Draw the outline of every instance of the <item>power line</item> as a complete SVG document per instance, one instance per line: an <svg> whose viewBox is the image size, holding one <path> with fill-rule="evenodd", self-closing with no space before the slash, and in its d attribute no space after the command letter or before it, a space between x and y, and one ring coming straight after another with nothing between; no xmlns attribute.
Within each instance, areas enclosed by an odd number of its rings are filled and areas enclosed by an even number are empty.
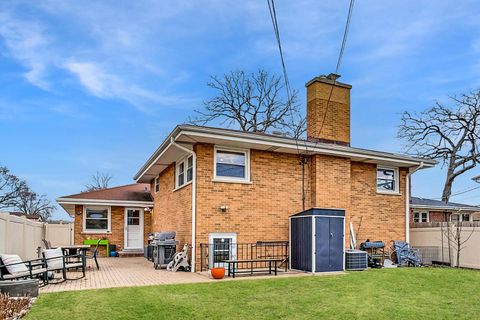
<svg viewBox="0 0 480 320"><path fill-rule="evenodd" d="M453 197L470 192L476 190L480 189L480 186L478 186L468 189L455 193L451 194L450 197L450 198ZM426 199L437 200L442 200L442 197L430 197Z"/></svg>
<svg viewBox="0 0 480 320"><path fill-rule="evenodd" d="M268 7L274 31L279 52L280 56L283 73L285 83L285 87L287 95L287 99L288 109L293 126L295 123L295 121L293 113L291 88L290 85L289 80L282 48L279 29L274 0L267 0ZM299 137L295 136L295 140L297 152L297 154L301 154L300 153L298 142L298 138Z"/></svg>
<svg viewBox="0 0 480 320"><path fill-rule="evenodd" d="M338 73L343 56L344 51L348 34L351 18L355 1L356 0L351 0L350 3L347 19L344 32L342 43L339 55L337 62L336 69L335 73L338 74Z"/></svg>
<svg viewBox="0 0 480 320"><path fill-rule="evenodd" d="M279 30L278 23L276 15L276 11L275 7L274 0L267 0L267 2L271 19L274 30L275 35L280 56L282 68L284 77L285 85L287 93L288 100L290 101L291 95L290 86L288 76L284 59L282 47L281 43Z"/></svg>
<svg viewBox="0 0 480 320"><path fill-rule="evenodd" d="M339 54L336 65L335 74L338 74L346 45L347 38L350 26L350 23L353 11L355 0L350 0L350 3L346 22ZM322 121L318 132L314 138L316 138L314 149L317 145L319 140L317 137L319 137L321 133L325 123L329 107L330 102L336 82L336 78L334 78L329 95L326 106Z"/></svg>

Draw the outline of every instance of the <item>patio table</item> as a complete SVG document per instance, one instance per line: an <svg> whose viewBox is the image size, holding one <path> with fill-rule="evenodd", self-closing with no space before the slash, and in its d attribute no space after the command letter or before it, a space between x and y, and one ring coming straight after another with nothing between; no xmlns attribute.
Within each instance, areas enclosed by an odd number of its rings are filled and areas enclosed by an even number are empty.
<svg viewBox="0 0 480 320"><path fill-rule="evenodd" d="M77 251L84 254L86 253L86 251L90 250L90 245L85 245L73 245L61 246L61 247L63 251L67 251L68 255L75 254L77 253Z"/></svg>
<svg viewBox="0 0 480 320"><path fill-rule="evenodd" d="M62 250L66 256L76 255L78 253L83 254L81 255L86 256L86 252L90 250L90 246L88 245L68 245L66 246L61 246ZM79 259L74 259L74 261L80 261L81 259L77 258Z"/></svg>

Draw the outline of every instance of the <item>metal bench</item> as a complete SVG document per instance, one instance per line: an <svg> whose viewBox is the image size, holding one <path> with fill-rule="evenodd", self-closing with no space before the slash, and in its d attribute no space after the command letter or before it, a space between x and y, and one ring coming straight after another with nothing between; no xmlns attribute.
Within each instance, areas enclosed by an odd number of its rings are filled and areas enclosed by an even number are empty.
<svg viewBox="0 0 480 320"><path fill-rule="evenodd" d="M265 258L263 259L252 259L230 260L225 260L222 262L227 263L228 267L228 277L232 276L234 279L236 274L243 274L247 273L251 275L254 273L264 273L267 271L263 269L255 269L253 264L264 263L268 263L268 273L271 274L273 270L275 277L278 272L278 264L284 259L276 258ZM251 268L243 268L239 269L237 264L249 264Z"/></svg>

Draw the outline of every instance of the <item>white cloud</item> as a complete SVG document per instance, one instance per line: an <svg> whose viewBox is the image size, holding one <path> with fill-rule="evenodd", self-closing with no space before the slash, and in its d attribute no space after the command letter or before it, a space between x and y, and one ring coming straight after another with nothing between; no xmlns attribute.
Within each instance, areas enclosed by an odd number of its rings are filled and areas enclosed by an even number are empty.
<svg viewBox="0 0 480 320"><path fill-rule="evenodd" d="M9 55L21 62L28 70L24 75L25 79L35 86L48 91L50 87L44 76L46 66L51 58L46 58L49 54L47 53L50 40L44 33L44 26L39 23L20 19L16 19L4 12L0 13L0 37L3 38L5 45L9 52Z"/></svg>
<svg viewBox="0 0 480 320"><path fill-rule="evenodd" d="M111 97L115 90L112 89L117 81L113 76L107 74L100 70L99 66L94 63L90 62L80 62L70 61L65 64L65 68L78 77L82 85L94 95L102 98L107 97Z"/></svg>

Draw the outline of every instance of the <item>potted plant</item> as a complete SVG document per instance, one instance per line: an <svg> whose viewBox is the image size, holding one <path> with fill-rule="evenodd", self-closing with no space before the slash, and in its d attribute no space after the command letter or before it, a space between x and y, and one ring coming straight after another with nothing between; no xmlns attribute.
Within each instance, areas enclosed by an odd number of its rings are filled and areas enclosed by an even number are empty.
<svg viewBox="0 0 480 320"><path fill-rule="evenodd" d="M210 272L213 279L223 279L225 275L225 268L223 267L214 267L210 269Z"/></svg>

